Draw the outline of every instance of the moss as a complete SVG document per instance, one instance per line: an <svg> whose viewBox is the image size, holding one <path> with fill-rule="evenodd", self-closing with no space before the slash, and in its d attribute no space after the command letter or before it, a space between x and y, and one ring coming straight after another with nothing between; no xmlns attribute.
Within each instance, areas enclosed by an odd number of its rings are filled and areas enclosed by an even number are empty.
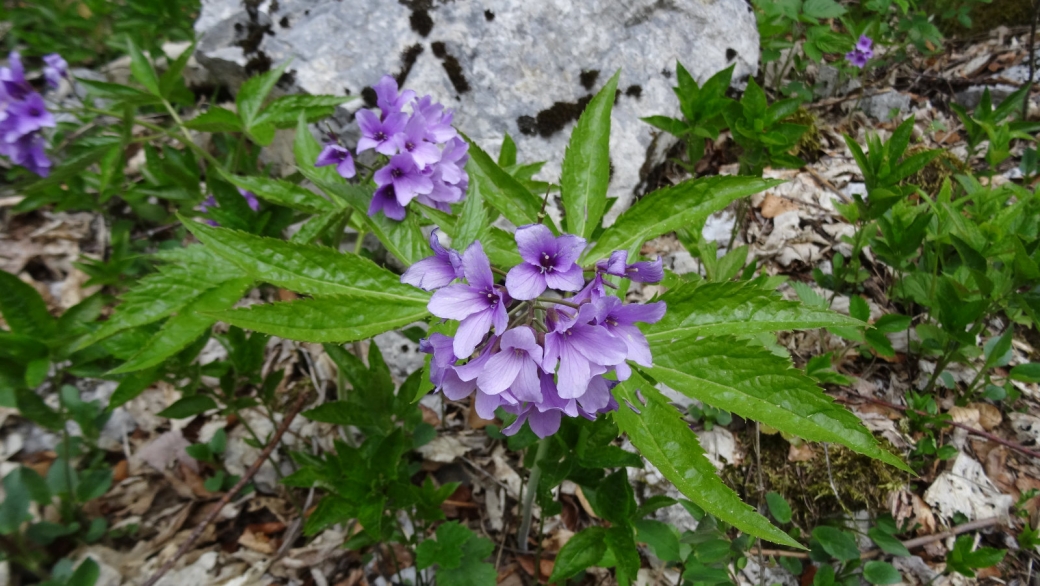
<svg viewBox="0 0 1040 586"><path fill-rule="evenodd" d="M495 16L494 12L490 10L485 10L484 13L485 19L489 22L494 20Z"/></svg>
<svg viewBox="0 0 1040 586"><path fill-rule="evenodd" d="M424 50L421 44L416 43L407 48L402 52L401 57L402 64L401 69L394 77L397 82L399 87L403 86L410 72L417 60L419 56Z"/></svg>
<svg viewBox="0 0 1040 586"><path fill-rule="evenodd" d="M641 86L637 85L631 85L626 89L625 94L626 96L633 97L637 99L641 98L642 90Z"/></svg>
<svg viewBox="0 0 1040 586"><path fill-rule="evenodd" d="M450 81L457 92L461 94L469 91L470 87L459 62L456 57L448 53L445 43L441 41L436 41L431 44L431 48L435 56L442 61L442 66L448 75Z"/></svg>
<svg viewBox="0 0 1040 586"><path fill-rule="evenodd" d="M578 119L593 96L589 94L573 102L556 102L550 107L541 111L535 116L520 116L517 120L519 131L526 135L539 135L546 139L559 131L567 124Z"/></svg>
<svg viewBox="0 0 1040 586"><path fill-rule="evenodd" d="M412 10L409 20L411 29L423 37L426 37L431 31L434 25L434 23L428 11L424 9Z"/></svg>
<svg viewBox="0 0 1040 586"><path fill-rule="evenodd" d="M807 126L808 130L801 136L795 146L791 151L791 154L798 157L807 162L814 162L820 159L821 145L821 137L816 116L804 108L800 108L784 121L787 122Z"/></svg>
<svg viewBox="0 0 1040 586"><path fill-rule="evenodd" d="M937 157L931 161L923 168L902 181L901 185L915 185L928 194L934 196L939 192L945 180L956 174L965 172L967 168L966 163L944 148ZM904 155L905 158L930 149L922 145L915 145L908 148Z"/></svg>
<svg viewBox="0 0 1040 586"><path fill-rule="evenodd" d="M953 37L964 37L977 35L1001 26L1016 27L1029 24L1033 17L1033 0L993 0L989 3L977 2L972 2L969 14L973 24L970 29L965 27L955 19L940 21L938 25L944 34ZM928 14L941 14L950 5L950 0L927 0L924 10Z"/></svg>
<svg viewBox="0 0 1040 586"><path fill-rule="evenodd" d="M813 457L805 462L789 462L788 455L791 444L778 434L768 435L763 434L760 441L763 484L766 491L776 491L792 506L794 523L807 532L824 519L844 512L834 495L828 476L826 460L822 446L812 443ZM837 445L828 445L834 484L844 505L853 510L881 511L887 509L887 497L890 492L903 487L905 483L896 469ZM754 468L755 457L748 455L741 466L727 466L720 474L724 482L753 504L757 499L757 474ZM749 427L737 435L744 446L754 446L753 427ZM892 447L882 440L886 449Z"/></svg>

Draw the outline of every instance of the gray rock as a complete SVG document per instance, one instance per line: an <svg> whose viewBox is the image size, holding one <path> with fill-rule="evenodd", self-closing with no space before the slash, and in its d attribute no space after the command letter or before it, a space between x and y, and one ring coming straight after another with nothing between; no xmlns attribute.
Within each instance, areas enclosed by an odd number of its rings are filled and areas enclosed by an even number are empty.
<svg viewBox="0 0 1040 586"><path fill-rule="evenodd" d="M992 106L995 107L1017 89L1013 86L1000 84L993 86L973 86L955 94L954 101L968 110L972 110L978 106L981 101L984 92L988 89L990 93Z"/></svg>
<svg viewBox="0 0 1040 586"><path fill-rule="evenodd" d="M910 95L895 91L882 93L864 97L861 104L862 110L870 116L881 121L886 121L892 118L893 111L897 111L901 114L908 111L910 104Z"/></svg>
<svg viewBox="0 0 1040 586"><path fill-rule="evenodd" d="M429 0L205 0L195 28L202 38L195 57L217 78L237 87L249 74L292 59L282 90L318 94L357 95L389 72L422 95L428 93L456 111L455 125L488 151L496 153L506 132L515 138L522 162L549 161L539 177L556 182L567 141L582 100L604 84L618 67L622 70L611 135L612 178L609 195L619 198L612 218L630 203L653 137L652 128L638 119L646 115L679 113L671 88L678 58L700 82L734 62L736 81L757 72L759 43L754 15L745 0L631 0L621 3L606 0L534 2L503 0L492 2ZM362 100L347 105L348 111L363 107Z"/></svg>

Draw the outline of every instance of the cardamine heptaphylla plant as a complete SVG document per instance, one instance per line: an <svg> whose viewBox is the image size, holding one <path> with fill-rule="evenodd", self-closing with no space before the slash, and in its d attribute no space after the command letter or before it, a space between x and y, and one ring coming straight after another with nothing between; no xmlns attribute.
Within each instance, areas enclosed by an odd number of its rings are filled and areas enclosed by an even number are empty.
<svg viewBox="0 0 1040 586"><path fill-rule="evenodd" d="M46 141L42 133L44 128L52 128L56 126L55 118L48 110L43 98L26 79L23 65L19 53L13 51L9 56L9 67L0 67L0 155L6 156L15 164L21 166L42 177L48 176L52 165L44 150ZM44 57L45 62L44 75L49 86L56 87L62 78L68 76L67 65L60 55L52 54Z"/></svg>
<svg viewBox="0 0 1040 586"><path fill-rule="evenodd" d="M373 216L381 212L389 218L399 221L405 218L405 209L412 200L450 214L450 204L463 202L468 185L468 177L464 168L468 160L467 145L452 125L453 111L434 101L430 95L419 98L413 90L399 91L397 83L391 76L385 76L374 87L379 113L368 109L359 110L355 116L361 131L356 153L373 150L380 155L380 166L372 176L377 186L367 214ZM319 167L334 165L342 178L353 178L357 172L355 161L349 150L338 143L325 144L315 163Z"/></svg>
<svg viewBox="0 0 1040 586"><path fill-rule="evenodd" d="M460 400L475 393L474 407L481 417L492 420L498 407L518 417L502 433L515 434L527 420L535 434L542 438L558 431L563 415L594 420L597 414L618 409L610 390L632 375L627 360L643 366L652 366L649 344L635 322L654 323L663 318L666 303L626 304L606 291L617 286L605 279L604 274L647 283L659 282L663 277L662 260L627 263L627 251L618 251L586 270L576 263L586 248L586 239L566 233L556 237L545 225L533 224L517 228L515 239L523 262L505 273L504 283L496 283L495 274L479 240L462 253L442 247L435 230L429 240L436 254L415 264L401 276L402 282L435 292L427 307L435 317L459 322L454 338L437 332L424 339L420 349L432 355L430 381L451 400Z"/></svg>

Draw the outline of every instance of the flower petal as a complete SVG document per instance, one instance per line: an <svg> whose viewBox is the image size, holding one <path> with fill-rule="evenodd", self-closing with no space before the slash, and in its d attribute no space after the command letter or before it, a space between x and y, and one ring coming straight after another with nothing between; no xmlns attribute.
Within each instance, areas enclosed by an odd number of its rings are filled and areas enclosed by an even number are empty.
<svg viewBox="0 0 1040 586"><path fill-rule="evenodd" d="M494 279L489 260L482 247L479 241L475 241L464 251L462 259L462 266L465 277L469 283L473 288L480 289L490 288L494 286Z"/></svg>
<svg viewBox="0 0 1040 586"><path fill-rule="evenodd" d="M491 328L492 316L490 309L485 309L472 314L461 321L453 345L455 355L461 357L469 357Z"/></svg>
<svg viewBox="0 0 1040 586"><path fill-rule="evenodd" d="M536 410L528 413L528 422L533 432L540 438L544 438L557 432L561 423L561 412L556 410L551 410L543 412Z"/></svg>
<svg viewBox="0 0 1040 586"><path fill-rule="evenodd" d="M498 395L510 387L513 383L521 369L526 358L514 351L509 350L496 353L488 360L487 364L477 379L477 384L480 389L487 394Z"/></svg>
<svg viewBox="0 0 1040 586"><path fill-rule="evenodd" d="M477 312L489 310L486 295L479 290L464 284L457 284L440 289L434 293L428 305L428 310L434 315L443 319L462 320ZM463 357L470 355L466 354L456 354L456 356Z"/></svg>
<svg viewBox="0 0 1040 586"><path fill-rule="evenodd" d="M531 224L520 227L516 230L515 237L521 257L527 262L539 266L543 254L554 255L557 251L556 240L549 228L541 224Z"/></svg>
<svg viewBox="0 0 1040 586"><path fill-rule="evenodd" d="M538 267L527 263L521 263L508 271L505 282L506 288L512 298L522 300L532 300L542 294L547 288L547 279Z"/></svg>
<svg viewBox="0 0 1040 586"><path fill-rule="evenodd" d="M407 269L400 278L401 282L429 291L448 285L456 278L455 270L450 261L446 257L431 256L417 262Z"/></svg>
<svg viewBox="0 0 1040 586"><path fill-rule="evenodd" d="M581 237L569 234L563 234L555 239L557 250L555 262L558 269L563 270L573 265L580 257L586 246L586 240Z"/></svg>
<svg viewBox="0 0 1040 586"><path fill-rule="evenodd" d="M569 269L562 272L555 271L546 273L544 279L549 288L562 291L576 292L581 290L585 283L582 267L572 263Z"/></svg>

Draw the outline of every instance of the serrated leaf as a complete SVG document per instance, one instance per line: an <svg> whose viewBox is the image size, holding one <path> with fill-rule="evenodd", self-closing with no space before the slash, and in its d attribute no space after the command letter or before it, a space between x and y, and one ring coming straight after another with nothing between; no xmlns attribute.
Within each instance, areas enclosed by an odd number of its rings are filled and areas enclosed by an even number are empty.
<svg viewBox="0 0 1040 586"><path fill-rule="evenodd" d="M271 124L278 128L289 128L296 125L301 113L308 123L314 123L333 114L336 106L357 99L353 96L307 95L298 94L281 97L271 102L257 117L254 122L254 126L266 123Z"/></svg>
<svg viewBox="0 0 1040 586"><path fill-rule="evenodd" d="M487 202L502 213L506 218L516 226L537 223L542 202L518 181L496 164L492 158L467 136L461 135L469 144L470 159L466 167L471 182L477 179L485 188L483 194Z"/></svg>
<svg viewBox="0 0 1040 586"><path fill-rule="evenodd" d="M42 342L48 340L56 334L56 319L48 312L46 304L35 288L23 281L13 274L0 270L0 312L12 333L26 335Z"/></svg>
<svg viewBox="0 0 1040 586"><path fill-rule="evenodd" d="M585 262L591 262L605 258L615 250L631 250L646 241L683 227L698 225L710 215L724 208L731 202L781 183L780 181L749 177L716 176L690 180L676 185L658 190L643 198L618 218L614 224L605 230L597 242L585 255Z"/></svg>
<svg viewBox="0 0 1040 586"><path fill-rule="evenodd" d="M619 586L630 586L636 579L641 564L639 553L635 544L632 528L626 525L614 525L608 528L604 539L609 551L613 554L615 561L615 577Z"/></svg>
<svg viewBox="0 0 1040 586"><path fill-rule="evenodd" d="M131 60L131 72L136 81L146 88L152 94L158 96L160 95L159 81L155 71L151 64L133 42L128 37L127 42L127 47Z"/></svg>
<svg viewBox="0 0 1040 586"><path fill-rule="evenodd" d="M588 239L598 226L606 207L606 198L610 175L609 141L612 109L617 85L620 74L620 69L592 99L582 113L572 133L562 162L561 179L561 195L565 213L565 224L568 232Z"/></svg>
<svg viewBox="0 0 1040 586"><path fill-rule="evenodd" d="M794 329L807 329L823 327L862 327L862 322L830 310L812 309L800 303L786 300L760 280L748 282L701 282L685 284L670 290L660 298L668 305L666 315L655 324L646 328L647 340L664 342L683 336L745 335Z"/></svg>
<svg viewBox="0 0 1040 586"><path fill-rule="evenodd" d="M207 111L189 120L185 121L185 126L190 129L213 133L222 132L240 132L244 129L242 123L237 114L224 108L217 106L211 106Z"/></svg>
<svg viewBox="0 0 1040 586"><path fill-rule="evenodd" d="M354 299L394 302L424 308L430 297L429 293L401 283L398 276L357 255L342 253L331 248L293 243L188 221L186 227L216 253L237 265L248 274L259 280L301 293L316 295L344 295Z"/></svg>
<svg viewBox="0 0 1040 586"><path fill-rule="evenodd" d="M614 419L636 448L685 496L709 513L745 532L779 544L802 548L800 544L768 521L740 499L738 495L725 485L716 473L714 466L708 459L696 436L682 419L679 412L654 388L636 372L629 379L614 389L614 394L620 404L619 410L614 413ZM645 403L638 398L636 390L647 399Z"/></svg>
<svg viewBox="0 0 1040 586"><path fill-rule="evenodd" d="M416 550L416 567L421 570L437 564L442 568L449 569L460 567L463 556L462 546L469 540L476 536L473 532L455 521L439 525L436 531L436 540L426 539L420 543Z"/></svg>
<svg viewBox="0 0 1040 586"><path fill-rule="evenodd" d="M238 267L201 245L193 245L185 248L160 251L154 256L171 264L158 267L158 272L143 277L123 297L123 303L117 307L112 316L95 332L78 343L76 348L81 349L127 329L153 323L178 311L203 293L227 281L246 276Z"/></svg>
<svg viewBox="0 0 1040 586"><path fill-rule="evenodd" d="M593 526L585 529L574 535L564 544L556 558L552 573L549 579L550 583L562 581L575 575L579 572L600 562L607 548L605 541L606 529L598 526Z"/></svg>
<svg viewBox="0 0 1040 586"><path fill-rule="evenodd" d="M288 61L267 72L248 79L241 87L236 97L237 109L246 129L250 129L255 125L262 105L287 67Z"/></svg>
<svg viewBox="0 0 1040 586"><path fill-rule="evenodd" d="M227 282L204 293L182 309L178 315L170 318L136 355L119 367L113 370L111 374L126 373L146 369L157 365L188 346L211 327L216 322L209 314L227 309L239 301L244 293L253 285L253 278L244 278Z"/></svg>
<svg viewBox="0 0 1040 586"><path fill-rule="evenodd" d="M666 339L656 338L650 345L655 366L645 369L651 376L675 390L710 405L765 424L792 435L813 441L838 443L854 451L880 460L903 470L912 471L901 459L880 447L877 441L856 416L824 394L811 379L793 368L788 359L776 356L767 349L752 342L731 337L713 337L697 339L697 334Z"/></svg>
<svg viewBox="0 0 1040 586"><path fill-rule="evenodd" d="M238 176L229 174L224 177L237 187L251 192L261 198L276 204L307 213L317 214L333 212L339 209L337 205L309 190L298 185L279 179L254 176Z"/></svg>
<svg viewBox="0 0 1040 586"><path fill-rule="evenodd" d="M235 326L289 339L319 343L336 342L342 343L360 340L416 322L425 320L429 315L425 303L395 299L381 299L368 296L362 298L342 297L325 297L262 305L211 314L215 318Z"/></svg>

